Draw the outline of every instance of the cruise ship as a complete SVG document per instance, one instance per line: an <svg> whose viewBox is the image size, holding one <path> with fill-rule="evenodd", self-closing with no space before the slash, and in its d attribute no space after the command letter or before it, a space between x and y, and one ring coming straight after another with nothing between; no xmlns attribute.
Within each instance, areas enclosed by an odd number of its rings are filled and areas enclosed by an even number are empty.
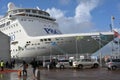
<svg viewBox="0 0 120 80"><path fill-rule="evenodd" d="M10 36L11 39L10 44L11 50L10 48L12 58L23 57L35 57L39 56L56 55L75 54L84 54L88 53L90 54L94 53L103 47L111 41L113 40L114 36L113 37L113 32L104 32L86 33L67 34L62 34L62 33L59 29L56 19L52 18L49 13L46 12L39 9L21 8L16 7L11 1L9 4L8 2L8 10L5 16L0 19L0 31L9 36ZM103 39L102 40L101 35L104 36L105 39Z"/></svg>

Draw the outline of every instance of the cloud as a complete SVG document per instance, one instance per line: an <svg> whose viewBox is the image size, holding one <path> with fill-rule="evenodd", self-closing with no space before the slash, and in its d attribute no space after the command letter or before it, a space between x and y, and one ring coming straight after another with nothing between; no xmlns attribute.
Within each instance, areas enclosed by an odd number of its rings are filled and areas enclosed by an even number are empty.
<svg viewBox="0 0 120 80"><path fill-rule="evenodd" d="M96 8L99 2L99 0L80 0L79 4L76 6L75 11L75 15L71 17L66 17L65 14L66 16L66 11L63 11L59 9L53 8L45 10L49 13L50 13L51 16L57 19L57 23L59 24L60 30L64 33L74 33L87 32L89 28L89 31L92 30L92 29L94 25L95 24L91 22L92 17L91 12L92 10Z"/></svg>
<svg viewBox="0 0 120 80"><path fill-rule="evenodd" d="M62 17L64 17L64 13L59 9L54 8L50 9L49 8L45 11L49 12L51 16L58 19Z"/></svg>
<svg viewBox="0 0 120 80"><path fill-rule="evenodd" d="M2 16L4 15L0 15L0 18L4 17Z"/></svg>
<svg viewBox="0 0 120 80"><path fill-rule="evenodd" d="M80 2L78 6L76 7L75 14L75 18L77 21L78 22L90 21L91 17L91 16L90 12L97 6L98 2L97 1L99 0L88 0ZM82 19L82 20L81 21L81 19Z"/></svg>

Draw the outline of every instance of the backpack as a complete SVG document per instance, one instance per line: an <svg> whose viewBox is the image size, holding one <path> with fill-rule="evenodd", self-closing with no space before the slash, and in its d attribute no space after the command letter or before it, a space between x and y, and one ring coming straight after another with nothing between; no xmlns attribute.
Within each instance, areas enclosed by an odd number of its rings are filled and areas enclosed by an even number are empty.
<svg viewBox="0 0 120 80"><path fill-rule="evenodd" d="M28 68L28 64L25 64L25 68Z"/></svg>

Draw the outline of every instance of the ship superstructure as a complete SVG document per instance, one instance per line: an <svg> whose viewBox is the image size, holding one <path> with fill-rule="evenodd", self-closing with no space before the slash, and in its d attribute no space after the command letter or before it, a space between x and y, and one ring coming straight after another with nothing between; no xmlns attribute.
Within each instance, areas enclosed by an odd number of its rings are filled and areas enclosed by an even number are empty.
<svg viewBox="0 0 120 80"><path fill-rule="evenodd" d="M11 37L11 56L14 57L34 57L44 55L55 55L60 54L58 55L65 54L73 54L77 53L80 54L87 53L91 53L89 54L96 52L99 48L100 50L99 44L99 42L100 41L96 40L100 38L100 34L104 35L108 38L105 40L101 40L101 48L111 41L113 38L113 34L112 32L94 33L90 33L72 34L62 34L60 30L59 29L58 24L57 24L55 19L51 17L50 17L49 13L46 12L38 9L17 8L13 3L9 3L8 6L8 11L6 15L2 18L0 20L0 31Z"/></svg>

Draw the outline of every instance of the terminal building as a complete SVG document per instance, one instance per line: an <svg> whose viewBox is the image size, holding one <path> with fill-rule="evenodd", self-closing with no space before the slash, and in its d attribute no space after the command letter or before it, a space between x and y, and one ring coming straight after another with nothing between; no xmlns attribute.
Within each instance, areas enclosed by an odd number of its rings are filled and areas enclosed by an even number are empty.
<svg viewBox="0 0 120 80"><path fill-rule="evenodd" d="M0 33L0 62L2 59L5 63L6 61L10 62L11 60L10 47L10 37L1 32Z"/></svg>

